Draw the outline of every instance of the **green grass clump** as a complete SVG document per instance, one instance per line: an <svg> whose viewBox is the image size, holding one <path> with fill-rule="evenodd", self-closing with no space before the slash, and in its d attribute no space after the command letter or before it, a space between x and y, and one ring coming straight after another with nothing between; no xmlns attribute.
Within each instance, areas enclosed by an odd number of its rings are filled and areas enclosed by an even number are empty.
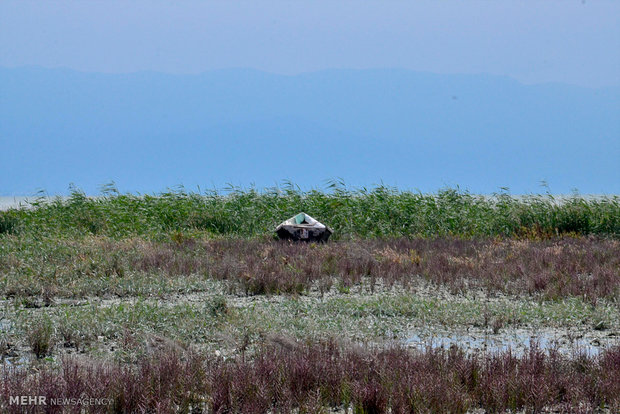
<svg viewBox="0 0 620 414"><path fill-rule="evenodd" d="M13 234L17 232L19 222L17 217L19 214L19 212L15 210L4 212L0 211L0 234Z"/></svg>
<svg viewBox="0 0 620 414"><path fill-rule="evenodd" d="M46 235L54 234L71 236L87 234L105 235L117 238L132 236L158 237L176 232L201 232L214 235L249 237L270 235L279 222L301 211L306 212L334 229L334 238L417 237L455 236L462 237L512 237L543 238L566 234L584 235L593 234L620 237L620 196L589 198L576 195L558 200L549 194L515 197L503 193L490 197L474 195L457 189L444 189L435 194L416 193L383 186L372 188L349 189L339 183L324 191L303 191L292 186L262 190L229 189L226 193L212 191L201 194L180 190L163 193L157 196L124 194L109 190L99 197L90 198L76 188L66 200L58 198L50 202L35 202L32 209L11 210L0 215L0 233L22 232Z"/></svg>
<svg viewBox="0 0 620 414"><path fill-rule="evenodd" d="M53 343L53 338L54 328L49 317L43 317L35 320L26 334L27 336L28 343L32 351L37 358L42 358L50 354Z"/></svg>

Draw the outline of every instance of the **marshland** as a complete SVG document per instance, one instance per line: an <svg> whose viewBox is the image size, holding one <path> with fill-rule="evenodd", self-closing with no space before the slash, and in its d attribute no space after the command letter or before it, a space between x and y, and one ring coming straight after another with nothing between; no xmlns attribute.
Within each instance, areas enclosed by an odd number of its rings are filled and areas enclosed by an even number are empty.
<svg viewBox="0 0 620 414"><path fill-rule="evenodd" d="M199 414L620 413L620 54L620 2L412 1L182 1L24 1L0 0L0 414Z"/></svg>
<svg viewBox="0 0 620 414"><path fill-rule="evenodd" d="M505 192L483 197L453 188L426 195L384 186L351 189L335 181L325 190L302 190L292 185L261 190L229 188L224 191L190 192L180 189L155 195L121 194L111 185L95 198L74 188L69 197L31 200L27 206L0 211L0 346L3 362L1 388L4 411L22 412L23 407L7 404L11 395L32 395L105 398L105 405L45 407L53 412L186 412L423 412L618 411L620 404L620 200L617 196L584 197L577 194L560 198L547 194L514 197ZM272 232L277 223L303 210L335 231L328 243L294 243L277 240ZM29 406L29 412L44 412L43 407Z"/></svg>

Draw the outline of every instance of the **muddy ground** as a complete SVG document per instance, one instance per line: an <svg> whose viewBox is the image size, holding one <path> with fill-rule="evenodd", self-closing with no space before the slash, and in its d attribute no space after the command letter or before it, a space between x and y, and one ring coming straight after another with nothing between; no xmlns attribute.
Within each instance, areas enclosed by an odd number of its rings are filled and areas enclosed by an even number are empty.
<svg viewBox="0 0 620 414"><path fill-rule="evenodd" d="M386 287L377 282L371 287L369 283L346 287L336 285L323 295L316 288L303 295L261 295L247 296L231 294L226 282L212 282L207 290L154 297L95 297L80 299L55 298L47 301L39 298L1 300L0 336L4 362L12 365L59 361L63 355L74 354L130 362L134 357L162 344L174 344L232 357L275 337L309 340L332 338L369 347L407 346L413 350L431 347L459 347L469 353L490 353L508 350L520 355L533 346L570 355L582 353L596 355L605 349L620 344L620 312L616 303L601 301L595 304L573 298L556 301L541 300L534 297L514 297L474 290L456 294L420 280L412 288ZM32 349L37 341L49 341L49 350L37 358Z"/></svg>

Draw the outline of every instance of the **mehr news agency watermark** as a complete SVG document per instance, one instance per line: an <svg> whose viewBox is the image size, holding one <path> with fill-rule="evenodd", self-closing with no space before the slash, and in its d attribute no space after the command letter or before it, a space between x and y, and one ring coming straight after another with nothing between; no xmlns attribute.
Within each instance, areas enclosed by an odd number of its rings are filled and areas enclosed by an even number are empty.
<svg viewBox="0 0 620 414"><path fill-rule="evenodd" d="M92 406L104 406L111 405L113 401L111 398L99 398L91 397L85 394L83 394L78 397L49 397L41 395L31 395L9 396L9 400L8 402L9 406L81 406L85 407Z"/></svg>

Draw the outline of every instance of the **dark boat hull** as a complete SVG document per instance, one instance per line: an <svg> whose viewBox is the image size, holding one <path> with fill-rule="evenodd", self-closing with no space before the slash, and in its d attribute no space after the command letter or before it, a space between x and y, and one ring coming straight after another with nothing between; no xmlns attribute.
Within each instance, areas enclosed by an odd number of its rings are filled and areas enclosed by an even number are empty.
<svg viewBox="0 0 620 414"><path fill-rule="evenodd" d="M314 242L326 242L331 235L331 231L326 228L315 228L302 226L284 225L279 228L276 233L280 239L285 240L297 241Z"/></svg>

